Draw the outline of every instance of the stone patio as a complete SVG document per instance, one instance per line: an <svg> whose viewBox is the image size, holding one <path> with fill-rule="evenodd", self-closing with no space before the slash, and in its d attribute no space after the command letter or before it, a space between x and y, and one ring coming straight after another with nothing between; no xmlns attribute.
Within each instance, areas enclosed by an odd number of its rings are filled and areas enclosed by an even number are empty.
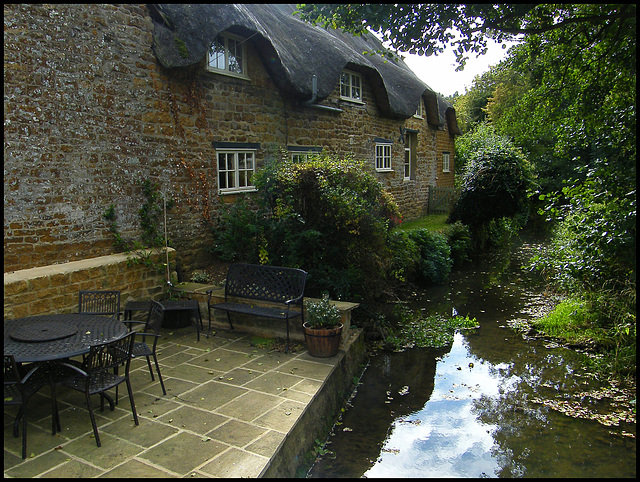
<svg viewBox="0 0 640 482"><path fill-rule="evenodd" d="M21 458L21 437L13 438L12 424L16 411L15 407L5 407L4 428L4 476L9 477L238 477L291 476L309 461L304 457L313 447L314 439L325 434L349 393L352 378L360 374L365 353L359 330L352 330L348 345L333 358L324 359L310 357L304 349L288 354L268 348L264 341L246 333L219 331L214 336L197 341L193 327L163 330L158 352L167 396L163 396L158 380L151 380L145 359L137 359L132 362L131 378L140 425L134 425L125 385L121 385L118 404L114 412L95 410L102 446L96 446L83 394L59 387L58 396L62 433L51 436L49 389L44 388L30 400L26 461Z"/></svg>

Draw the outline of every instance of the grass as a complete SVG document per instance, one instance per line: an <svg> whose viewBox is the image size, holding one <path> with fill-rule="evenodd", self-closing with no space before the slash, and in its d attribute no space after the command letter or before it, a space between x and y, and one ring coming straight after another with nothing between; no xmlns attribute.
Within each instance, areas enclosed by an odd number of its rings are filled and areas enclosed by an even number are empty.
<svg viewBox="0 0 640 482"><path fill-rule="evenodd" d="M425 228L433 231L440 232L444 230L449 226L446 222L448 215L446 214L434 214L430 215L427 215L415 220L404 222L395 229L398 230L410 230L420 228Z"/></svg>
<svg viewBox="0 0 640 482"><path fill-rule="evenodd" d="M595 328L592 320L590 319L593 315L587 308L583 302L575 299L566 299L557 305L555 309L550 313L533 323L537 330L551 336L564 339L570 342L574 342L583 343L591 340L596 341L602 341L602 331Z"/></svg>

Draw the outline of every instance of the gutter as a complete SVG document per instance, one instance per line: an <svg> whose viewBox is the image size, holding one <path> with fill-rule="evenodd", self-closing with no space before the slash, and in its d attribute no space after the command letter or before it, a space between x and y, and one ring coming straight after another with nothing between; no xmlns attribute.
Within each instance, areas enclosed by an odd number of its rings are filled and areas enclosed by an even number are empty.
<svg viewBox="0 0 640 482"><path fill-rule="evenodd" d="M301 103L303 106L340 113L344 111L342 109L323 105L315 103L317 98L317 76L314 74L312 77L312 98L309 100Z"/></svg>

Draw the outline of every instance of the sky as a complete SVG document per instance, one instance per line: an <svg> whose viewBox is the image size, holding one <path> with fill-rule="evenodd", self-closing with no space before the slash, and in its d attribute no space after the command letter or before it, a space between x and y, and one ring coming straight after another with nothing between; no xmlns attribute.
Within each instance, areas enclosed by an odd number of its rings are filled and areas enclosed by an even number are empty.
<svg viewBox="0 0 640 482"><path fill-rule="evenodd" d="M501 45L489 40L488 53L477 58L475 53L470 54L464 70L459 72L455 71L456 65L455 56L452 50L428 57L407 54L403 54L405 63L411 68L418 77L436 92L448 96L452 95L457 91L461 96L471 87L473 79L489 70L489 67L497 64L506 57L508 49L502 49ZM514 44L509 43L508 47Z"/></svg>

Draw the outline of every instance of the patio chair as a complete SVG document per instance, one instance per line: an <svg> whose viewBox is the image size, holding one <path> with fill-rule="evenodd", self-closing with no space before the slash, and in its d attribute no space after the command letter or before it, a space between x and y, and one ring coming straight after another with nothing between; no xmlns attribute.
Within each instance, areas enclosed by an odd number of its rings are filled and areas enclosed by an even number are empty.
<svg viewBox="0 0 640 482"><path fill-rule="evenodd" d="M97 447L101 445L90 395L101 394L101 411L104 411L104 398L109 401L111 411L115 408L113 402L106 395L106 391L124 382L126 383L135 424L137 427L139 423L129 376L130 363L136 332L130 332L117 340L91 346L90 351L81 367L72 363L64 362L58 363L59 367L64 368L70 375L60 383L64 386L84 393L91 420ZM123 376L115 373L117 368L124 364L125 368Z"/></svg>
<svg viewBox="0 0 640 482"><path fill-rule="evenodd" d="M79 304L78 313L102 315L112 316L119 320L121 315L120 310L120 290L111 290L95 291L83 290L79 292Z"/></svg>
<svg viewBox="0 0 640 482"><path fill-rule="evenodd" d="M153 357L161 387L164 395L167 394L163 381L156 353L157 342L160 337L160 328L162 324L164 313L164 308L161 304L155 301L150 301L150 305L147 320L144 327L141 331L137 332L141 341L137 341L134 345L132 354L133 358L142 357L146 357L147 362L152 381L155 380L151 364L150 357ZM147 341L147 337L152 338Z"/></svg>
<svg viewBox="0 0 640 482"><path fill-rule="evenodd" d="M4 405L15 405L19 407L14 423L13 432L15 437L19 437L19 421L22 417L22 458L26 460L27 432L27 406L30 398L45 385L50 385L51 391L52 417L52 435L61 430L55 393L55 385L45 364L33 364L26 366L18 366L13 355L4 355Z"/></svg>

